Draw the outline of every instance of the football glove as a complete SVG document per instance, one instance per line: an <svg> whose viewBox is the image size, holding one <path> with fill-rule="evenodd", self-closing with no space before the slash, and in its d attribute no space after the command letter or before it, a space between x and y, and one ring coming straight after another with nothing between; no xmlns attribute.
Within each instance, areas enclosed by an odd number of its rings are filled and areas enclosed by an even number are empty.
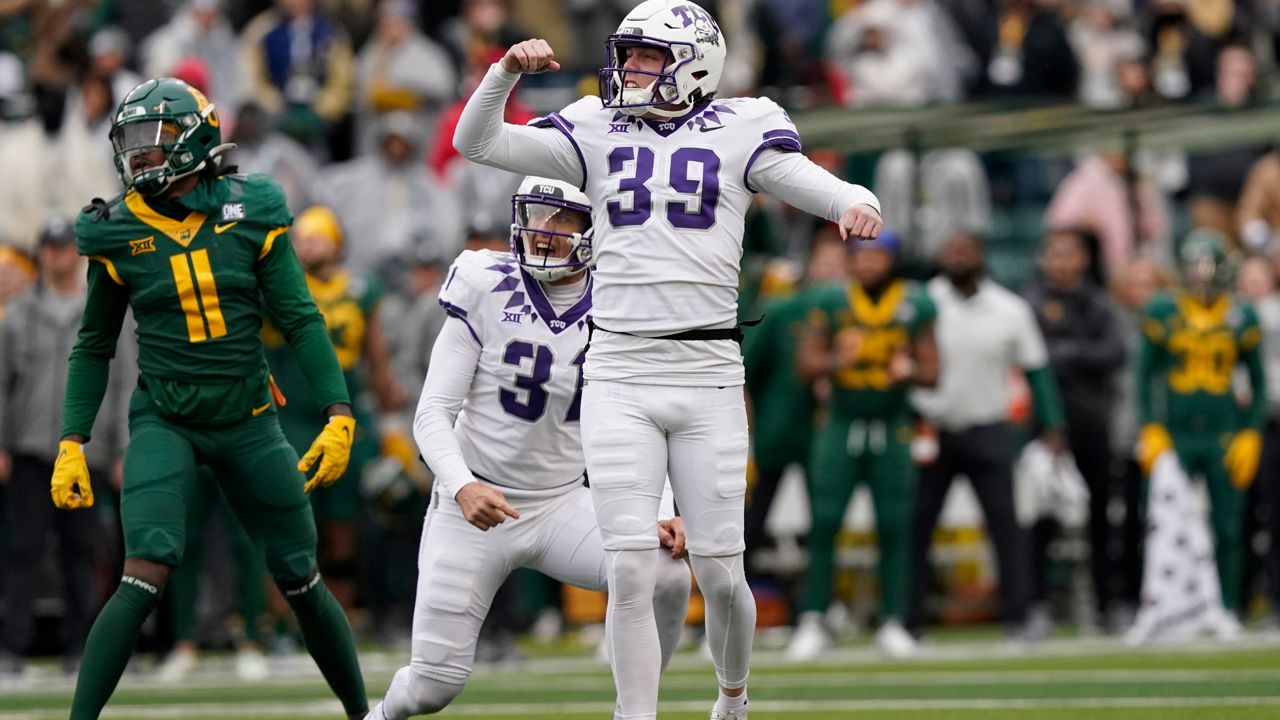
<svg viewBox="0 0 1280 720"><path fill-rule="evenodd" d="M1136 451L1136 458L1144 475L1149 475L1158 457L1166 451L1173 449L1173 441L1167 430L1163 425L1156 423L1149 423L1141 428Z"/></svg>
<svg viewBox="0 0 1280 720"><path fill-rule="evenodd" d="M81 444L73 441L64 440L59 443L59 451L54 467L51 483L51 493L53 502L57 508L66 510L93 507L94 498L90 482L89 472Z"/></svg>
<svg viewBox="0 0 1280 720"><path fill-rule="evenodd" d="M304 486L304 492L309 493L317 487L327 487L333 484L345 473L348 463L355 430L355 419L349 416L333 415L298 464L298 470L307 474L319 462L318 468Z"/></svg>
<svg viewBox="0 0 1280 720"><path fill-rule="evenodd" d="M424 486L430 479L423 464L419 459L418 449L412 438L403 432L397 431L384 431L382 438L381 449L382 455L397 460L405 473L420 487Z"/></svg>
<svg viewBox="0 0 1280 720"><path fill-rule="evenodd" d="M1223 459L1223 465L1228 471L1232 483L1238 490L1245 490L1250 487L1256 475L1259 465L1262 443L1261 434L1255 429L1245 429L1236 433L1229 445Z"/></svg>

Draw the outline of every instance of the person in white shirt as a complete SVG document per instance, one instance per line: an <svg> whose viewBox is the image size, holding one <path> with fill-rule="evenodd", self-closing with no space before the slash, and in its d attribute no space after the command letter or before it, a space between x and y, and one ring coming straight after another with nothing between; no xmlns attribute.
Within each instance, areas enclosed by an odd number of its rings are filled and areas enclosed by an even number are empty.
<svg viewBox="0 0 1280 720"><path fill-rule="evenodd" d="M928 549L947 493L955 474L967 476L983 509L987 531L996 551L1002 612L1016 639L1028 641L1040 640L1047 630L1045 622L1029 622L1030 573L1028 540L1015 515L1012 490L1014 454L1013 437L1008 420L1011 403L1010 376L1015 369L1025 375L1031 393L1043 442L1057 454L1066 449L1062 403L1048 365L1048 352L1031 306L1024 300L984 275L985 252L982 240L976 235L958 232L943 247L940 257L942 275L928 282L928 293L937 306L936 336L942 361L937 388L914 392L913 401L920 413L938 429L938 455L921 469L911 550L914 572L907 626L918 633L922 622L921 611L930 576Z"/></svg>
<svg viewBox="0 0 1280 720"><path fill-rule="evenodd" d="M582 372L592 301L590 204L575 187L552 179L527 177L513 199L511 253L464 250L448 272L438 300L449 315L435 343L414 421L415 440L436 478L421 541L411 663L397 671L384 699L367 717L372 720L397 720L442 711L462 690L472 669L477 639L495 593L513 569L534 568L560 581L593 590L606 590L606 558L586 481L580 432ZM662 666L670 659L683 627L691 585L682 524L669 505L661 510L654 507L654 542L671 548L671 557L659 562L658 581L646 601L660 628Z"/></svg>
<svg viewBox="0 0 1280 720"><path fill-rule="evenodd" d="M878 201L869 190L841 181L802 156L799 134L785 112L769 99L716 97L727 48L719 27L705 9L684 0L648 0L633 8L606 42L608 64L600 73L601 97L586 97L525 127L503 123L503 107L520 74L559 70L552 47L539 38L516 44L492 67L466 105L453 139L456 149L469 160L521 173L537 172L579 186L592 201L596 234L593 311L595 328L585 366L583 441L601 533L609 559L610 598L606 625L622 716L631 720L655 719L660 662L657 633L646 598L652 592L658 560L655 519L664 479L668 475L687 528L690 559L706 602L707 637L721 687L711 717L738 720L746 717L746 687L755 618L754 601L744 575L742 558L748 434L736 312L744 217L754 192L765 191L803 210L838 223L843 237L875 238L881 227Z"/></svg>

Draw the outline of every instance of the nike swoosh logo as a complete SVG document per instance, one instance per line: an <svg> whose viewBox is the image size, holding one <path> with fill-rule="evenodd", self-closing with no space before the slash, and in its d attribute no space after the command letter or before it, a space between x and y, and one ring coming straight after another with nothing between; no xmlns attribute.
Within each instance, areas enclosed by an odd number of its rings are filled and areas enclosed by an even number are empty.
<svg viewBox="0 0 1280 720"><path fill-rule="evenodd" d="M263 413L271 407L272 403L268 403L260 407L252 409L252 416L256 417Z"/></svg>
<svg viewBox="0 0 1280 720"><path fill-rule="evenodd" d="M215 225L214 228L215 234L221 234L238 224L238 222L232 222L227 224Z"/></svg>
<svg viewBox="0 0 1280 720"><path fill-rule="evenodd" d="M716 130L724 129L727 126L721 125L717 126L704 126L700 127L700 132L710 132Z"/></svg>

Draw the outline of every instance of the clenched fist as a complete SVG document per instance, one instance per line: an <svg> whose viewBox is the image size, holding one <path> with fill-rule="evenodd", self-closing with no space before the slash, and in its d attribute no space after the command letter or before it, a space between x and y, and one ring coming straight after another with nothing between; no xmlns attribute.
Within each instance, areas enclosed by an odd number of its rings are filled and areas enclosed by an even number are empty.
<svg viewBox="0 0 1280 720"><path fill-rule="evenodd" d="M846 210L841 217L838 223L842 240L871 240L878 237L883 226L883 222L878 212L871 205L857 204Z"/></svg>
<svg viewBox="0 0 1280 720"><path fill-rule="evenodd" d="M542 39L529 39L512 46L506 53L501 61L501 65L507 72L530 74L560 70L560 64L555 61L554 52L546 41Z"/></svg>

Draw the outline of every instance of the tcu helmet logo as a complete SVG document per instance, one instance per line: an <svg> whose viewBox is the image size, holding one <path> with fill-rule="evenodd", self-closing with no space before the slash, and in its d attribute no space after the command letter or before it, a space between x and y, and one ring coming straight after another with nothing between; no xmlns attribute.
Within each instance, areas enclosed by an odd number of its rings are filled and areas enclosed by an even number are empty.
<svg viewBox="0 0 1280 720"><path fill-rule="evenodd" d="M684 27L694 26L695 41L699 43L705 43L716 46L720 45L720 31L717 24L708 12L702 8L691 4L686 4L672 8L673 14L682 20Z"/></svg>
<svg viewBox="0 0 1280 720"><path fill-rule="evenodd" d="M563 193L560 189L554 186L544 184L536 186L536 193L556 197L562 197Z"/></svg>

